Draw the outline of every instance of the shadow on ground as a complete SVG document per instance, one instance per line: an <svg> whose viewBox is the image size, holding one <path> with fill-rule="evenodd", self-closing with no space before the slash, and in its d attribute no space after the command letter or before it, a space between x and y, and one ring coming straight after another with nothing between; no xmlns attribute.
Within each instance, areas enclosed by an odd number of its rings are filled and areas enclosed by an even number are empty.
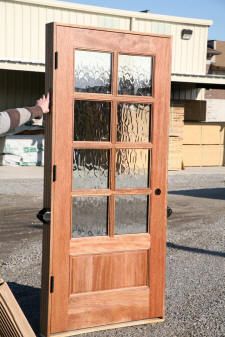
<svg viewBox="0 0 225 337"><path fill-rule="evenodd" d="M39 333L39 329L40 307L40 288L37 288L12 282L7 282L7 283L14 295L21 308L29 322L36 334Z"/></svg>
<svg viewBox="0 0 225 337"><path fill-rule="evenodd" d="M200 198L216 199L221 200L225 200L225 188L204 188L202 189L197 189L183 190L169 191L168 194L173 195L179 195L195 197Z"/></svg>
<svg viewBox="0 0 225 337"><path fill-rule="evenodd" d="M195 247L191 247L177 244L171 242L167 242L167 248L170 249L174 249L181 250L193 253L202 254L217 256L221 257L225 257L225 252L216 251L205 249Z"/></svg>

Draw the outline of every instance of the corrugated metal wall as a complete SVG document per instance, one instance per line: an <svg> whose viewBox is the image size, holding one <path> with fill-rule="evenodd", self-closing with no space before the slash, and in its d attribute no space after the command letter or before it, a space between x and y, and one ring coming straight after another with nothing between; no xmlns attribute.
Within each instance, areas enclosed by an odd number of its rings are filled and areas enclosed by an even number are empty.
<svg viewBox="0 0 225 337"><path fill-rule="evenodd" d="M36 101L44 92L44 73L39 73L27 72L8 70L0 70L0 111L10 108L26 106L30 106L34 105Z"/></svg>
<svg viewBox="0 0 225 337"><path fill-rule="evenodd" d="M0 62L5 60L27 62L38 64L43 64L45 56L44 48L45 32L45 24L52 21L90 26L94 26L127 30L131 29L135 31L164 34L168 34L173 36L173 51L172 72L182 74L205 74L206 62L206 53L208 29L207 25L191 24L186 24L175 22L167 22L155 20L146 20L135 17L135 12L133 17L122 16L123 12L119 15L111 15L92 12L83 12L79 10L48 7L43 5L39 5L0 0ZM183 28L193 29L193 34L190 40L181 40L181 32Z"/></svg>
<svg viewBox="0 0 225 337"><path fill-rule="evenodd" d="M189 86L180 84L180 85L172 83L171 90L171 100L204 100L205 98L205 89L196 88L190 84Z"/></svg>
<svg viewBox="0 0 225 337"><path fill-rule="evenodd" d="M135 30L142 32L150 32L160 34L173 35L172 46L172 73L183 74L205 74L206 64L206 50L208 34L208 28L203 26L197 26L177 23L155 22L151 22L140 20L136 20ZM193 33L190 40L185 40L181 39L181 31L184 29L192 29Z"/></svg>

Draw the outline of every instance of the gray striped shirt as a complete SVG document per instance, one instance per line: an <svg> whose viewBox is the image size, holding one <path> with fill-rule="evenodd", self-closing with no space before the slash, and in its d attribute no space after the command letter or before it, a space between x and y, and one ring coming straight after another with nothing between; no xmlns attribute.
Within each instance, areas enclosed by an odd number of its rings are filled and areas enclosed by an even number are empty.
<svg viewBox="0 0 225 337"><path fill-rule="evenodd" d="M20 126L24 124L30 120L36 118L41 118L43 114L41 107L37 106L33 106L35 107L28 107L20 108L10 109L0 112L0 137L3 136L9 132Z"/></svg>

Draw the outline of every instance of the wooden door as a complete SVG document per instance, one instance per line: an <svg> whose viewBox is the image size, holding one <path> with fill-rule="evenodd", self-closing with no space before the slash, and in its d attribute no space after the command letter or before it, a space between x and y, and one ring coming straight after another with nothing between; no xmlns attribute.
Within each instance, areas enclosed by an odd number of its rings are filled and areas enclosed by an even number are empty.
<svg viewBox="0 0 225 337"><path fill-rule="evenodd" d="M47 29L47 69L46 90L52 89L52 108L46 124L45 207L51 207L51 224L44 227L44 247L42 287L42 333L46 335L69 331L77 331L116 324L131 324L142 323L149 319L164 317L166 196L167 188L167 167L168 121L170 82L170 37L90 28L50 24Z"/></svg>

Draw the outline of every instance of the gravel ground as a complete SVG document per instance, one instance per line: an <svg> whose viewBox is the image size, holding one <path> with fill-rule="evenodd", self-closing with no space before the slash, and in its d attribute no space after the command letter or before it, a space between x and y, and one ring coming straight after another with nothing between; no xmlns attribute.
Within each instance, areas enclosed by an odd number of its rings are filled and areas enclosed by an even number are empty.
<svg viewBox="0 0 225 337"><path fill-rule="evenodd" d="M109 337L113 336L150 337L225 337L225 289L224 285L225 273L225 168L210 168L206 169L190 169L176 173L172 171L169 175L169 203L174 212L169 221L168 226L166 317L165 323L128 328L82 335L90 337ZM34 216L42 206L42 168L12 168L8 169L0 167L0 253L1 275L7 281L34 329L38 332L40 284L41 252L41 244L42 226Z"/></svg>

